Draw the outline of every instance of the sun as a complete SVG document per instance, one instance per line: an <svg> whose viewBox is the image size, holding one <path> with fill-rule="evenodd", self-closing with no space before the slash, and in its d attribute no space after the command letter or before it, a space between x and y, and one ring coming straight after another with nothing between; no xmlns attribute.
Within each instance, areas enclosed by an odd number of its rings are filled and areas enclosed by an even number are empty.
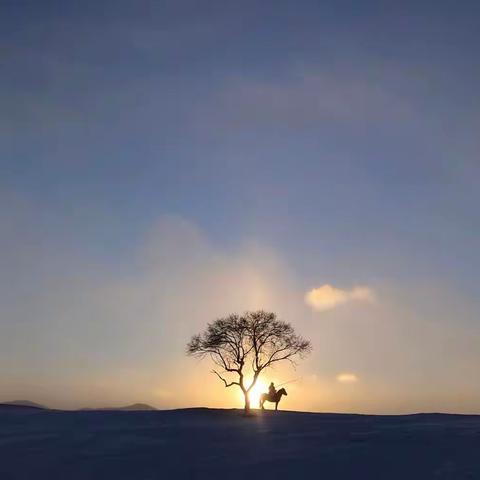
<svg viewBox="0 0 480 480"><path fill-rule="evenodd" d="M259 404L260 396L263 392L264 393L268 392L268 385L265 381L259 380L258 380L255 385L249 393L250 404L252 408L259 408Z"/></svg>

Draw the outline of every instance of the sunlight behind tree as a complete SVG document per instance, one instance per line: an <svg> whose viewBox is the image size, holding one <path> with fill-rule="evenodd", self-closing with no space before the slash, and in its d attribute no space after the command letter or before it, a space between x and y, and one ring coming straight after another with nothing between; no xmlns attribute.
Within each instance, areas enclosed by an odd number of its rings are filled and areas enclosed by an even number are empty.
<svg viewBox="0 0 480 480"><path fill-rule="evenodd" d="M260 396L263 393L268 392L268 384L265 380L259 379L256 383L252 388L248 394L249 399L251 407L254 408L259 408L259 404Z"/></svg>

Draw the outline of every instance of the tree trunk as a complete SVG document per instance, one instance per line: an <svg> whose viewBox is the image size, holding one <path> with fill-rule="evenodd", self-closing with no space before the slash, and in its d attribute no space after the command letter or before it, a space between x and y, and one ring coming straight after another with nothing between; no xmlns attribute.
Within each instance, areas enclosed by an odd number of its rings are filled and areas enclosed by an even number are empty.
<svg viewBox="0 0 480 480"><path fill-rule="evenodd" d="M248 395L249 394L245 392L244 394L245 398L245 404L244 408L245 414L248 414L250 411L250 400Z"/></svg>

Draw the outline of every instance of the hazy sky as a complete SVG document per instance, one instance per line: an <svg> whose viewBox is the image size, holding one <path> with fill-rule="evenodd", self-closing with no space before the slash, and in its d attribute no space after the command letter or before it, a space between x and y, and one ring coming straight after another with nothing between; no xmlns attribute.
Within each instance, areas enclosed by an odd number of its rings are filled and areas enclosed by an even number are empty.
<svg viewBox="0 0 480 480"><path fill-rule="evenodd" d="M480 413L480 258L479 251L480 111L480 6L479 2L295 1L15 1L3 0L0 7L0 400L27 398L59 407L147 402L160 407L195 405L242 406L239 393L227 391L209 374L210 364L184 357L187 339L215 317L258 307L274 310L313 342L314 352L295 372L285 368L268 373L264 380L302 379L290 385L286 409L374 412L453 411Z"/></svg>

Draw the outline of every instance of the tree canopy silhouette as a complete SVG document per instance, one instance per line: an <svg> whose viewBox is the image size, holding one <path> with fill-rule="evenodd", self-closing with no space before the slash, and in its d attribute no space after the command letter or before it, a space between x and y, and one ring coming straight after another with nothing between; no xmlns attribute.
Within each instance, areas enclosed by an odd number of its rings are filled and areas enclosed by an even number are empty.
<svg viewBox="0 0 480 480"><path fill-rule="evenodd" d="M187 346L187 354L203 358L209 356L217 367L212 372L224 383L225 387L238 386L244 394L245 400L245 412L248 413L250 409L249 393L256 383L262 371L275 364L282 361L288 361L295 365L295 361L298 357L302 358L310 352L311 348L310 342L296 334L292 326L288 323L277 319L276 313L261 311L248 312L243 315L232 314L209 323L205 331L200 334L193 336ZM252 375L251 381L246 383L246 375Z"/></svg>

